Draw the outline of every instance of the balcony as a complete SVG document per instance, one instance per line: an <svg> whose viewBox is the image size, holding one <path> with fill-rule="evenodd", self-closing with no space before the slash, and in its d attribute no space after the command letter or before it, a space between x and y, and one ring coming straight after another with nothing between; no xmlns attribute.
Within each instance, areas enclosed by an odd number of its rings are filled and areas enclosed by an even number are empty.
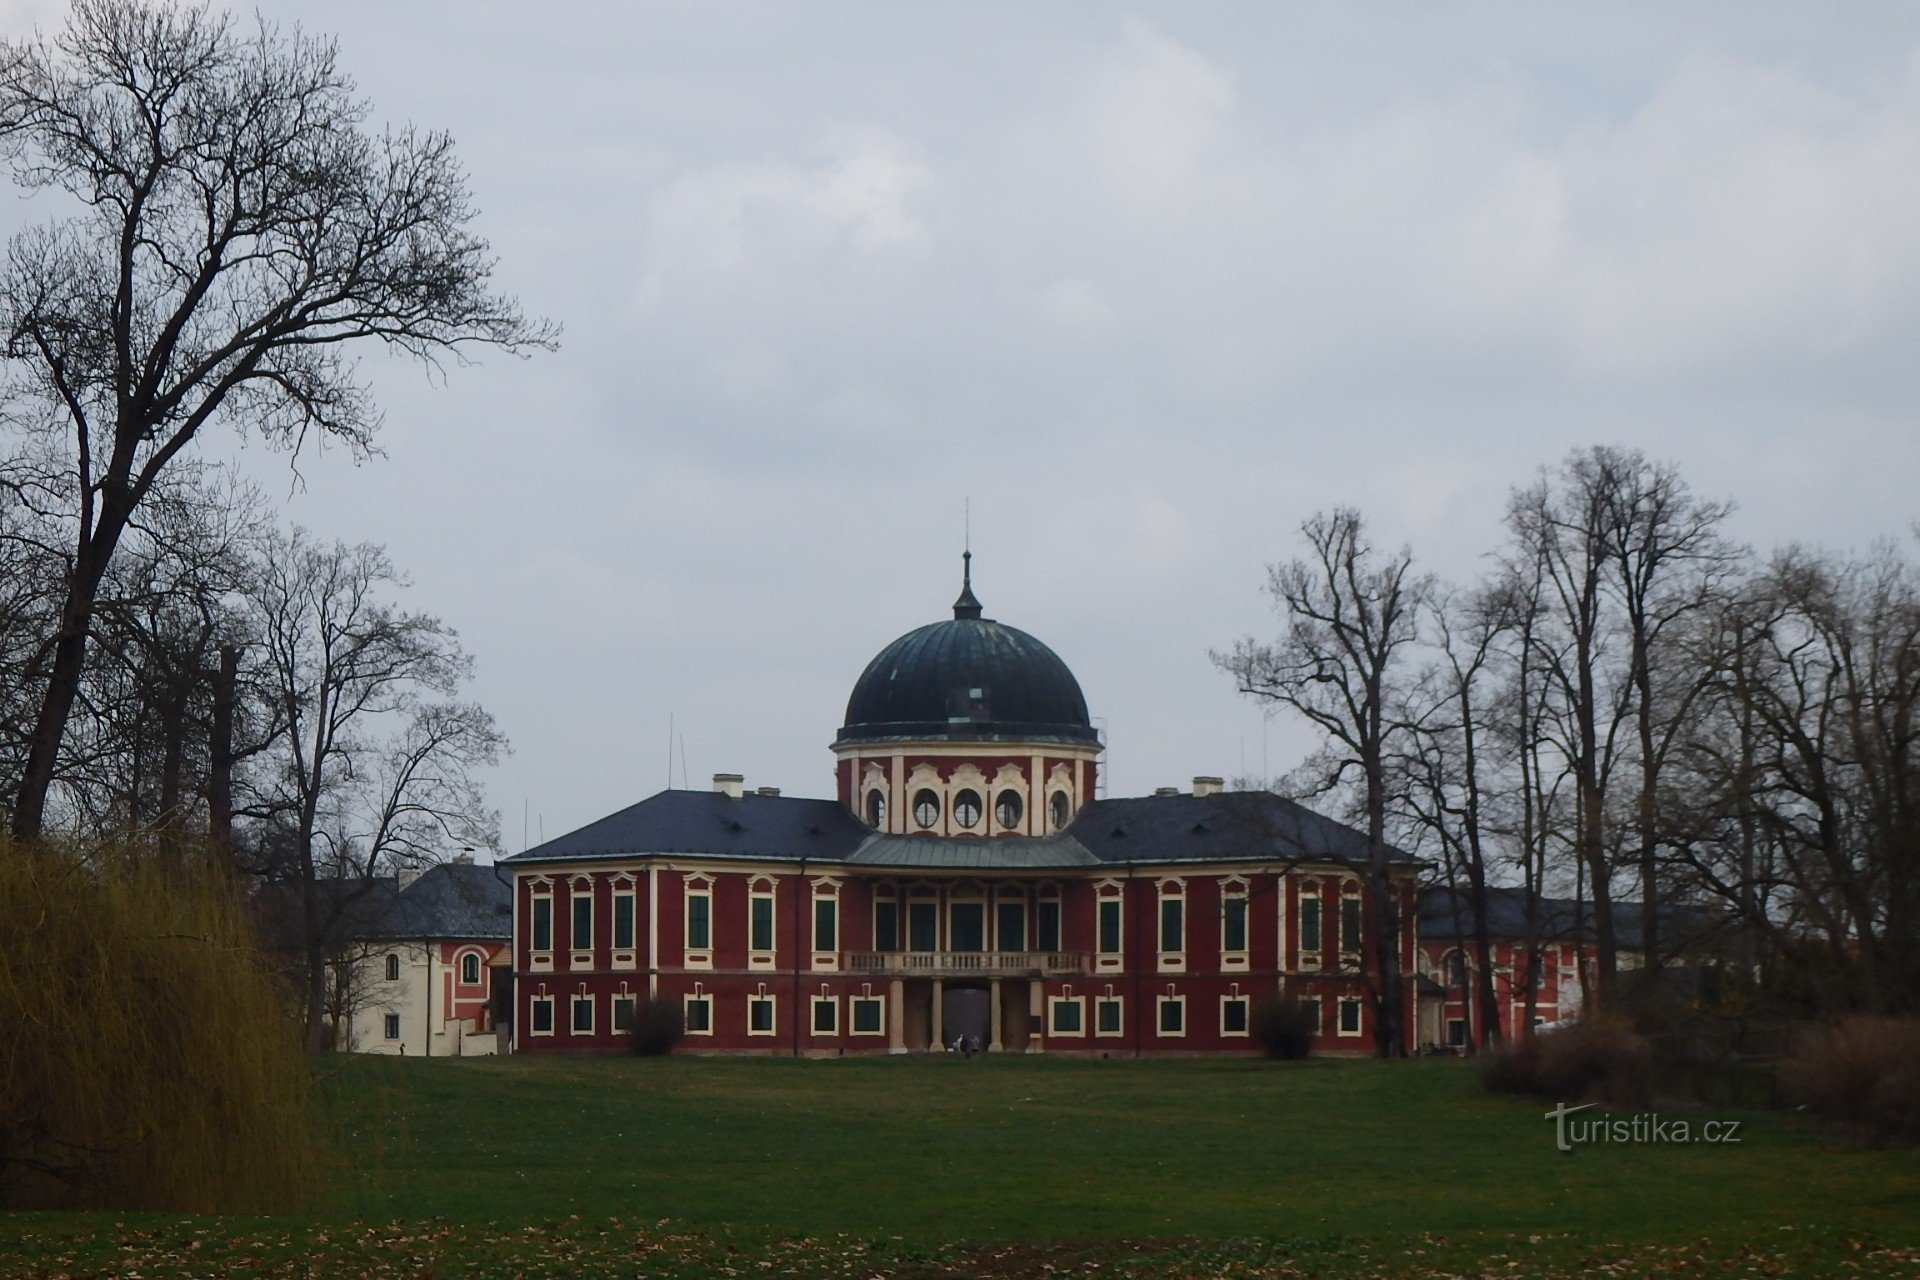
<svg viewBox="0 0 1920 1280"><path fill-rule="evenodd" d="M908 952L847 952L845 972L894 977L964 978L969 977L1031 977L1086 974L1091 970L1089 953L1076 951L912 951Z"/></svg>

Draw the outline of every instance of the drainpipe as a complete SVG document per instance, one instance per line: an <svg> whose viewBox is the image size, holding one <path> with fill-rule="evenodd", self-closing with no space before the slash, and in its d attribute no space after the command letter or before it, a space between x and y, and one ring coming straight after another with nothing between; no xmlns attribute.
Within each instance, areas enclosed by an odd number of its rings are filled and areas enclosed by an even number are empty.
<svg viewBox="0 0 1920 1280"><path fill-rule="evenodd" d="M1139 962L1131 962L1132 978L1132 1002L1135 1008L1134 1029L1134 1055L1136 1059L1142 1057L1142 1034L1146 1014L1141 993L1141 967ZM1123 929L1125 913L1135 908L1132 886L1135 875L1135 864L1130 861L1127 865L1127 883L1123 911ZM1144 931L1136 928L1125 932L1133 939L1128 950L1137 952L1139 944L1138 935Z"/></svg>
<svg viewBox="0 0 1920 1280"><path fill-rule="evenodd" d="M801 1054L801 1024L800 1020L801 990L801 909L806 895L806 859L803 855L800 860L799 876L794 890L793 923L791 943L793 948L792 1001L791 1021L792 1029L792 1055L797 1059Z"/></svg>
<svg viewBox="0 0 1920 1280"><path fill-rule="evenodd" d="M433 950L430 939L425 947L427 972L426 997L426 1034L423 1044L423 1056L431 1056L433 1025L433 988L434 984L433 963Z"/></svg>

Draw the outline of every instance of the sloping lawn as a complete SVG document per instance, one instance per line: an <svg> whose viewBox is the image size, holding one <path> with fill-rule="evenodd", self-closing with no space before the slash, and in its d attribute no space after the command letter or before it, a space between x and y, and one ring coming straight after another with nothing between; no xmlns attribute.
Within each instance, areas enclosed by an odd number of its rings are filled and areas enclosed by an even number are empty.
<svg viewBox="0 0 1920 1280"><path fill-rule="evenodd" d="M1602 1145L1560 1154L1541 1104L1487 1097L1462 1063L1089 1062L1034 1058L830 1060L517 1058L458 1061L340 1060L322 1068L343 1156L340 1199L306 1218L247 1221L26 1215L0 1225L0 1246L36 1274L203 1274L212 1264L297 1273L331 1255L317 1274L453 1272L683 1274L1024 1275L1050 1265L1103 1274L1359 1275L1452 1273L1557 1274L1619 1262L1627 1275L1724 1264L1750 1274L1907 1274L1920 1263L1920 1155L1832 1146L1784 1115L1714 1111L1668 1115L1742 1122L1738 1145Z"/></svg>

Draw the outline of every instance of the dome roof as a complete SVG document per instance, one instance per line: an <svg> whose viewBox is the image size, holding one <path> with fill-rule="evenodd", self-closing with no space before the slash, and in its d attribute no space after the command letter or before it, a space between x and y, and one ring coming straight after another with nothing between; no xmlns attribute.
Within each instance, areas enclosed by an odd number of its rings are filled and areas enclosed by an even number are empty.
<svg viewBox="0 0 1920 1280"><path fill-rule="evenodd" d="M981 616L982 608L971 592L969 572L953 618L918 628L889 643L867 666L853 688L836 745L892 739L1098 743L1082 692L1068 666L1048 647L1028 633Z"/></svg>

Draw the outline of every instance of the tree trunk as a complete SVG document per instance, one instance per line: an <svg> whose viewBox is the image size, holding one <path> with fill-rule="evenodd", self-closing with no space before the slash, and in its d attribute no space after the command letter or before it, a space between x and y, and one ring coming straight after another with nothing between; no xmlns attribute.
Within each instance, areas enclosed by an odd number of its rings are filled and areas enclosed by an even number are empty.
<svg viewBox="0 0 1920 1280"><path fill-rule="evenodd" d="M223 868L231 867L233 813L232 790L233 761L232 736L239 650L230 646L221 646L218 672L213 685L211 739L209 746L208 813L209 835L214 854Z"/></svg>

